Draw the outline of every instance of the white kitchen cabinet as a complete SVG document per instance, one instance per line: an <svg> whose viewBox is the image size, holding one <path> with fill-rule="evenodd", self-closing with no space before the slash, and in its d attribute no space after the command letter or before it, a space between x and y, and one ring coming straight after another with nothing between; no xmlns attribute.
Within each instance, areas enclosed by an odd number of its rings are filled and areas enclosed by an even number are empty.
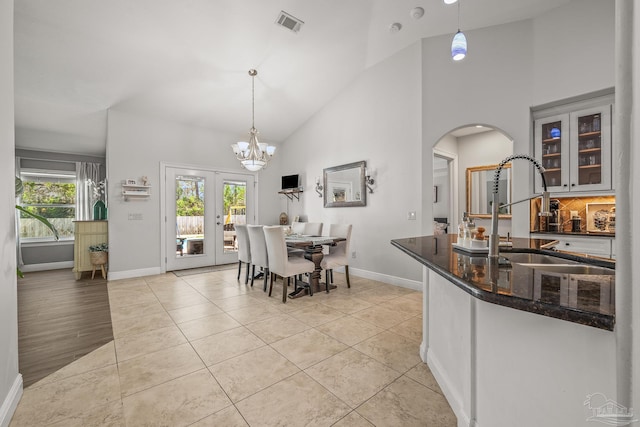
<svg viewBox="0 0 640 427"><path fill-rule="evenodd" d="M554 193L612 190L611 155L611 126L612 106L610 102L592 107L545 116L543 112L538 112L535 116L543 116L534 121L534 156L540 160L545 170L545 176L548 190ZM542 192L541 179L536 179L536 192ZM557 112L558 108L551 111Z"/></svg>
<svg viewBox="0 0 640 427"><path fill-rule="evenodd" d="M530 237L551 240L557 240L558 244L554 246L556 250L570 252L578 254L584 254L607 258L612 258L612 237L590 236L580 236L570 235L572 236L549 234L532 234Z"/></svg>
<svg viewBox="0 0 640 427"><path fill-rule="evenodd" d="M607 313L614 298L614 290L615 276L578 274L554 273L540 269L535 271L534 278L533 299L547 304L554 304ZM586 294L590 298L585 298Z"/></svg>

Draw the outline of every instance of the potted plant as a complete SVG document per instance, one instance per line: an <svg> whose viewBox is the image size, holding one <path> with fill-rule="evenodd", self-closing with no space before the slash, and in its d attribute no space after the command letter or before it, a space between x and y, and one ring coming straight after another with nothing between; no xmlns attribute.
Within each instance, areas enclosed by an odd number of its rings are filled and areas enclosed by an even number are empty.
<svg viewBox="0 0 640 427"><path fill-rule="evenodd" d="M29 211L29 210L21 206L16 204L16 209L26 216L34 218L42 223L50 229L53 233L56 240L60 239L59 238L58 232L54 225L47 219L39 215ZM24 190L23 183L21 179L16 176L15 179L15 195L16 199L20 197ZM22 272L17 267L17 274L20 278L24 277Z"/></svg>
<svg viewBox="0 0 640 427"><path fill-rule="evenodd" d="M102 265L107 264L108 258L108 243L101 243L97 245L93 245L89 246L90 260L93 265Z"/></svg>

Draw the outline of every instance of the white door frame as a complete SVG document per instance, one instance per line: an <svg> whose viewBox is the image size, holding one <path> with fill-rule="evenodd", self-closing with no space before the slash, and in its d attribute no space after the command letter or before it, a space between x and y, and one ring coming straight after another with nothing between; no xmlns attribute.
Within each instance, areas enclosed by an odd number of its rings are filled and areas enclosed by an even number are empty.
<svg viewBox="0 0 640 427"><path fill-rule="evenodd" d="M249 172L245 170L233 170L202 165L168 162L162 160L159 164L160 188L160 225L161 249L160 258L161 272L166 274L167 270L166 217L167 216L166 209L166 168L169 167L173 168L194 169L213 172L245 175L249 175L253 176L254 182L253 202L254 206L254 217L252 221L247 217L247 222L256 224L258 219L258 207L257 203L258 199L259 183L258 174Z"/></svg>
<svg viewBox="0 0 640 427"><path fill-rule="evenodd" d="M458 211L459 207L459 195L460 190L458 186L459 181L458 176L458 158L457 154L448 152L437 148L433 148L432 156L437 156L446 159L448 163L449 175L449 184L452 194L449 198L449 210L450 214L448 232L449 234L453 233L453 234L457 233L457 227L459 215Z"/></svg>

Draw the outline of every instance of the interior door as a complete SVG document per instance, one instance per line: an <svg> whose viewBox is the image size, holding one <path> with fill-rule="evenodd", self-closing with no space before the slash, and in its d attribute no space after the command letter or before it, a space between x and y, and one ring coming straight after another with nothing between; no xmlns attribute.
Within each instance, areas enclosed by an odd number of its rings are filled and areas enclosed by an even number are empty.
<svg viewBox="0 0 640 427"><path fill-rule="evenodd" d="M219 232L216 241L216 264L223 264L234 263L238 261L237 254L238 249L235 228L236 224L255 224L254 203L254 176L247 174L236 174L217 172L216 177L216 228Z"/></svg>
<svg viewBox="0 0 640 427"><path fill-rule="evenodd" d="M165 208L166 232L166 269L169 271L215 265L216 261L215 241L216 241L215 208L215 173L211 171L166 167L165 172L166 204Z"/></svg>

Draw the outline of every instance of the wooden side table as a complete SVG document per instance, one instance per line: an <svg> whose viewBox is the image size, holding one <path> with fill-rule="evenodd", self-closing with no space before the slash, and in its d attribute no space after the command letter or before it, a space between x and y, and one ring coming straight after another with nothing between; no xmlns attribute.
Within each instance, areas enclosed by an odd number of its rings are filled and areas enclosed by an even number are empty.
<svg viewBox="0 0 640 427"><path fill-rule="evenodd" d="M90 258L89 246L95 245L108 242L108 221L74 221L74 231L75 235L74 250L74 266L73 270L76 280L80 279L82 272L87 271L92 271L93 267Z"/></svg>

